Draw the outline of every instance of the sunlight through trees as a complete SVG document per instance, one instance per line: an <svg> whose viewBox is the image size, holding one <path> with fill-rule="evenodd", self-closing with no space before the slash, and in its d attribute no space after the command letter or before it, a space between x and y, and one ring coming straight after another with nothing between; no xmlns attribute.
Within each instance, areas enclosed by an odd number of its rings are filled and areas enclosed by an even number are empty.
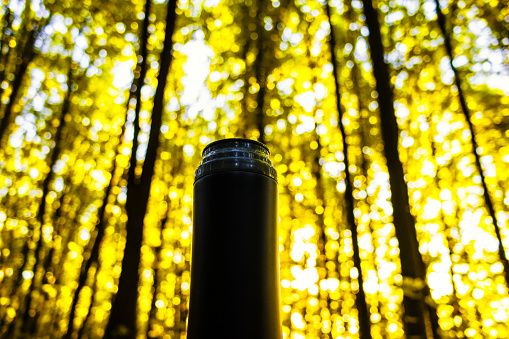
<svg viewBox="0 0 509 339"><path fill-rule="evenodd" d="M186 338L190 278L194 173L206 144L219 139L237 137L257 139L267 144L279 176L279 254L284 338L508 338L509 332L509 3L505 0L290 0L183 0L41 1L5 0L0 9L0 338ZM228 330L226 323L209 330L215 337Z"/></svg>

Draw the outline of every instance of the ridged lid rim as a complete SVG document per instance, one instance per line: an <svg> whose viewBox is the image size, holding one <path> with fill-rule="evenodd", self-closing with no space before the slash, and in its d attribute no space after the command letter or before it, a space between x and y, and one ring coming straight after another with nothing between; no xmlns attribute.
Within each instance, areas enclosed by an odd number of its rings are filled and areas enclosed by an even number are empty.
<svg viewBox="0 0 509 339"><path fill-rule="evenodd" d="M244 171L258 173L265 175L277 181L277 173L270 160L270 151L266 145L256 140L239 138L229 138L215 141L207 145L202 152L203 159L200 164L195 173L195 182L199 179L210 174L228 171Z"/></svg>
<svg viewBox="0 0 509 339"><path fill-rule="evenodd" d="M264 148L267 152L270 157L270 151L268 147L266 145L259 141L251 139L239 138L225 138L227 139L222 139L214 141L206 145L202 152L202 156L204 156L207 150L212 147L217 146L218 144L234 142L245 142L254 144Z"/></svg>

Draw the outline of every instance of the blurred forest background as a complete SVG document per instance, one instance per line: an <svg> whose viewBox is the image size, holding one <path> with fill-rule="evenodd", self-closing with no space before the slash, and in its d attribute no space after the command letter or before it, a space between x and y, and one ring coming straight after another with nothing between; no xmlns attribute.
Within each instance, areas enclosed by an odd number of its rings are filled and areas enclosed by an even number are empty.
<svg viewBox="0 0 509 339"><path fill-rule="evenodd" d="M509 317L509 9L507 0L177 0L113 0L107 1L3 0L0 15L0 338L185 338L189 291L194 173L206 143L226 137L248 137L268 143L274 164L278 171L280 192L279 223L283 328L285 338L507 338ZM216 339L229 330L227 319L209 332Z"/></svg>

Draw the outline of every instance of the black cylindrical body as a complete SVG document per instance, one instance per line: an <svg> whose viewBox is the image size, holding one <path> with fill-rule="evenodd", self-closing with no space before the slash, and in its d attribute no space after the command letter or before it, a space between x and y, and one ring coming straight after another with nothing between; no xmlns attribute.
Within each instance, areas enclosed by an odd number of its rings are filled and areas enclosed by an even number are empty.
<svg viewBox="0 0 509 339"><path fill-rule="evenodd" d="M278 190L275 171L270 162L268 149L262 143L245 139L226 139L209 144L203 152L204 158L196 173L194 192L194 213L190 301L187 339L221 338L226 339L282 339L280 316L280 301L277 221Z"/></svg>

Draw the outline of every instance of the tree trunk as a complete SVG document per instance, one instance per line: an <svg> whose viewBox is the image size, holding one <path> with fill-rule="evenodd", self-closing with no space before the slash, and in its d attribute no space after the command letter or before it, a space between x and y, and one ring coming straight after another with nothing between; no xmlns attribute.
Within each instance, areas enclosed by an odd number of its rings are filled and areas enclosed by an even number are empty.
<svg viewBox="0 0 509 339"><path fill-rule="evenodd" d="M5 78L5 76L8 66L8 62L10 55L11 49L9 45L9 41L8 41L12 34L7 34L7 30L11 31L13 18L12 12L8 6L4 5L4 9L6 12L3 17L2 28L2 35L0 39L0 107L1 105L1 98L4 90L1 86ZM4 54L3 48L7 46L7 50Z"/></svg>
<svg viewBox="0 0 509 339"><path fill-rule="evenodd" d="M342 138L345 169L345 194L344 192L345 206L344 211L346 212L347 222L351 233L352 241L354 266L358 272L359 291L356 296L355 301L356 307L358 311L359 321L359 337L363 339L367 339L371 337L370 332L371 327L369 313L366 301L363 283L363 278L361 265L360 252L358 244L357 226L355 222L355 217L353 212L355 207L353 195L353 189L349 171L350 167L348 157L348 145L346 141L346 133L342 121L343 115L343 111L341 107L341 95L339 87L337 55L336 54L336 38L334 30L330 20L331 16L330 5L326 1L326 9L328 20L330 25L330 37L329 41L331 53L331 62L333 66L333 73L335 84L336 105L338 113L338 124Z"/></svg>
<svg viewBox="0 0 509 339"><path fill-rule="evenodd" d="M40 255L44 243L43 234L44 217L46 206L46 199L49 193L51 180L53 178L52 169L60 155L62 144L62 134L66 124L65 116L69 113L72 94L71 84L72 86L72 62L70 63L67 78L67 84L68 90L63 102L61 115L59 120L59 124L55 133L55 146L53 150L49 164L49 170L43 182L41 202L37 213L35 223L39 225L39 236L34 253L35 263L33 268L34 276L30 282L27 294L24 303L24 307L21 307L17 315L12 321L4 337L7 338L14 335L17 331L19 321L18 317L22 314L23 331L26 332L33 330L35 314L30 315L30 310L32 302L32 295L36 287L38 277L37 273L37 269L41 260ZM24 260L19 270L13 295L20 295L21 283L23 279L22 274L26 267L30 251L29 244L30 239L27 239L23 249L24 255Z"/></svg>
<svg viewBox="0 0 509 339"><path fill-rule="evenodd" d="M450 66L454 74L455 84L457 88L459 101L471 134L471 142L475 159L476 166L480 175L486 207L493 222L494 229L499 243L499 255L504 268L504 273L507 285L509 286L509 262L504 249L500 228L497 219L495 210L489 193L488 188L478 152L478 146L476 134L473 124L470 118L470 112L467 105L465 96L463 92L461 79L456 68L453 63L454 55L451 40L451 36L446 28L446 19L441 10L439 1L435 0L436 7L437 19L439 26L445 41L444 43L446 48L450 63Z"/></svg>
<svg viewBox="0 0 509 339"><path fill-rule="evenodd" d="M316 213L317 219L317 226L320 228L319 233L319 239L317 242L319 253L317 262L317 266L323 269L325 273L324 279L328 279L329 277L327 266L328 260L326 253L326 247L328 240L324 218L324 209L321 213ZM315 192L318 203L319 204L325 205L324 182L321 171L322 167L320 164L320 152L322 148L319 135L316 135L315 141L317 142L318 146L314 153L314 157L312 165L312 171L317 183L315 187ZM327 292L327 309L331 312L331 300L330 293Z"/></svg>
<svg viewBox="0 0 509 339"><path fill-rule="evenodd" d="M34 255L36 261L33 268L34 276L30 284L29 291L26 298L25 304L23 324L24 330L33 330L31 326L35 325L34 320L35 315L30 314L32 295L36 287L37 272L39 264L43 258L41 256L44 244L43 230L44 224L44 217L46 212L47 198L50 191L50 184L53 178L53 168L61 155L63 143L63 132L66 128L67 122L71 120L69 115L73 89L72 91L73 79L73 62L70 60L69 70L67 76L67 93L63 102L62 111L54 138L55 146L53 150L49 164L49 170L43 182L41 202L36 217L40 229L39 236Z"/></svg>
<svg viewBox="0 0 509 339"><path fill-rule="evenodd" d="M161 252L163 248L164 237L165 227L170 219L171 209L171 200L167 193L165 197L166 207L166 211L165 216L161 220L161 230L160 234L161 244L154 249L154 256L155 260L153 265L154 269L153 278L154 276L153 285L153 291L147 329L147 333L146 334L147 338L155 338L150 333L152 329L150 322L151 320L156 318L157 309L156 305L159 280L160 270L164 270L161 267L161 263L163 259L161 257ZM172 159L177 159L173 163L170 172L171 177L174 178L180 171L182 163L180 160L182 157L182 152L180 147L179 150L172 154Z"/></svg>
<svg viewBox="0 0 509 339"><path fill-rule="evenodd" d="M142 26L138 65L135 72L139 72L139 75L131 88L131 93L134 89L133 97L136 99L135 114L135 119L133 123L134 129L132 150L131 154L128 178L128 182L136 183L138 182L136 177L135 170L137 166L137 160L136 155L138 148L138 138L140 131L140 124L141 96L141 88L143 87L147 69L148 48L147 44L149 36L148 28L151 4L152 0L146 0L145 7L145 15Z"/></svg>
<svg viewBox="0 0 509 339"><path fill-rule="evenodd" d="M364 12L369 30L369 41L380 110L381 127L384 144L384 152L387 162L393 210L393 221L400 249L401 267L403 278L403 303L405 311L403 321L407 336L413 338L432 338L433 334L430 324L431 318L425 300L426 270L424 263L418 249L419 245L417 239L414 219L410 212L407 183L405 182L403 169L398 152L398 128L393 105L393 94L391 86L388 67L384 60L384 51L378 17L371 0L363 0Z"/></svg>
<svg viewBox="0 0 509 339"><path fill-rule="evenodd" d="M0 124L0 145L11 119L12 112L15 104L26 72L29 64L33 59L35 55L35 51L33 45L39 32L29 31L29 38L24 46L21 58L21 64L17 68L15 72L15 77L12 83L12 92L10 93L9 100L5 108L1 123Z"/></svg>
<svg viewBox="0 0 509 339"><path fill-rule="evenodd" d="M257 51L254 66L254 71L256 75L256 81L259 86L259 90L257 94L256 125L259 132L259 141L265 144L264 132L265 126L264 111L266 84L265 52L265 48L264 30L262 20L263 20L264 0L259 0L258 3L257 14L255 18L256 24L256 33L258 37L256 45Z"/></svg>
<svg viewBox="0 0 509 339"><path fill-rule="evenodd" d="M247 97L249 94L249 78L250 78L247 67L247 56L249 52L250 46L250 39L248 35L242 49L241 59L245 62L246 69L242 76L242 80L244 84L241 91L242 91L243 98L240 102L240 109L241 107L240 117L243 119L239 119L238 135L244 138L248 138L249 122L247 118L248 112ZM249 12L250 6L243 4L240 8L239 12L242 13L242 17L240 19L243 25L240 31L247 35L245 32L249 32L249 21L250 17ZM216 128L216 136L217 134L217 130Z"/></svg>
<svg viewBox="0 0 509 339"><path fill-rule="evenodd" d="M92 314L92 309L94 305L96 295L97 291L97 285L98 284L94 283L92 287L92 290L90 304L87 312L82 324L81 328L79 329L77 337L80 339L84 336L87 328L87 324L89 319ZM97 281L97 277L100 270L100 263L101 262L97 261L95 267L95 272L93 280L95 283Z"/></svg>
<svg viewBox="0 0 509 339"><path fill-rule="evenodd" d="M126 226L127 235L121 274L118 287L118 292L113 302L111 313L105 334L105 338L135 338L137 334L137 293L139 277L140 250L142 245L144 216L145 216L159 143L159 136L162 120L164 94L169 70L172 58L172 39L175 23L176 0L169 0L167 8L167 12L164 47L160 58L161 62L160 69L157 79L158 84L154 98L154 104L152 114L152 121L147 151L142 173L139 182L134 181L134 168L129 169L128 189L126 207L128 218ZM131 157L137 157L134 148Z"/></svg>
<svg viewBox="0 0 509 339"><path fill-rule="evenodd" d="M78 282L71 307L67 331L64 338L71 338L74 328L74 320L76 308L81 290L85 287L89 271L92 265L98 263L100 246L104 236L105 226L105 219L106 209L112 189L116 183L115 181L117 169L116 155L113 160L113 168L111 172L111 179L105 192L102 204L98 212L98 222L96 228L96 234L90 254L90 256L82 265ZM148 54L147 47L147 43L149 35L148 30L151 4L151 0L146 0L144 10L145 16L142 25L139 57L142 59L138 61L139 76L133 83L132 89L136 86L134 93L131 89L131 94L127 102L125 122L121 133L120 142L125 135L130 99L136 97L136 109L135 113L133 146L131 158L130 174L134 175L134 171L136 164L137 137L139 133L139 114L141 106L141 88L143 85L147 69L147 58Z"/></svg>

